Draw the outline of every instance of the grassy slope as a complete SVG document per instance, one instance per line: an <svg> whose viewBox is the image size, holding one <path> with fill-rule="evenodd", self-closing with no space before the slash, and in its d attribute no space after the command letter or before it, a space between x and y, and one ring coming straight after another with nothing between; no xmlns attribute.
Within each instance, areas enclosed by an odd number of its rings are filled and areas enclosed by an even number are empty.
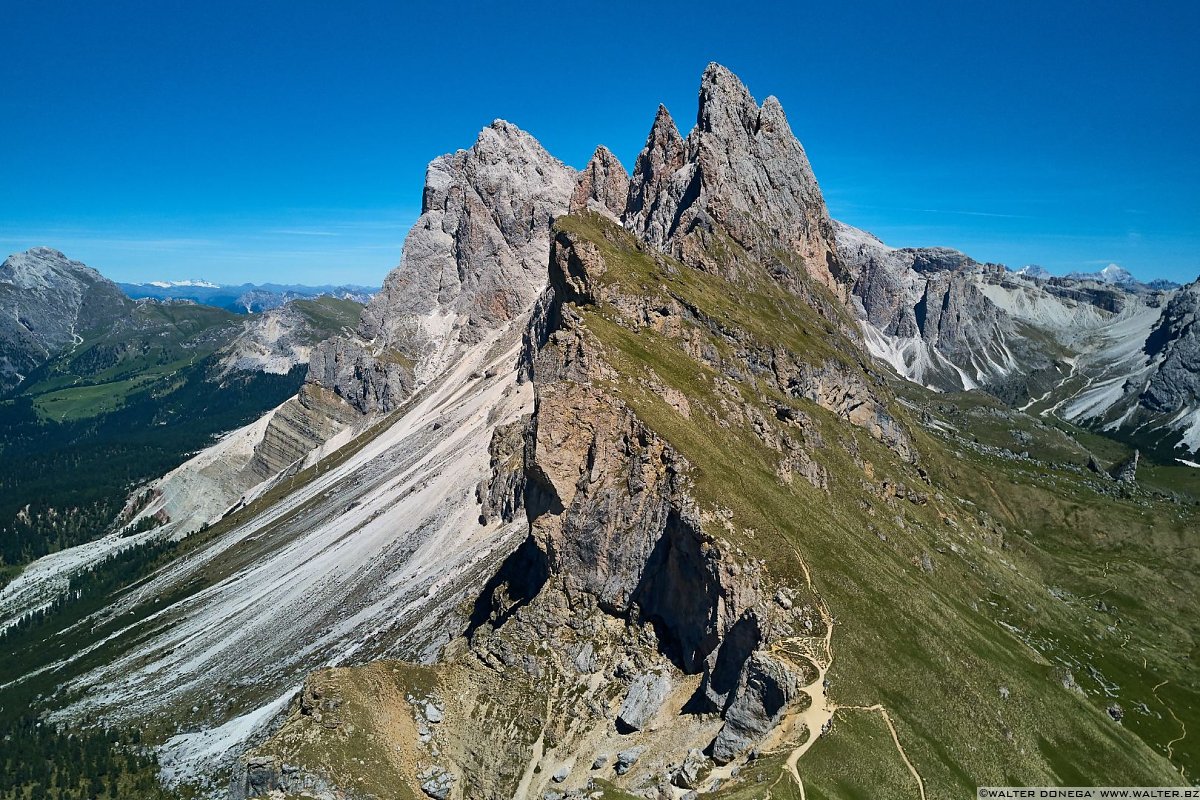
<svg viewBox="0 0 1200 800"><path fill-rule="evenodd" d="M353 329L357 324L363 309L363 305L355 301L326 296L317 298L293 301L291 305L305 317L314 333L314 340L319 341L342 332L347 329Z"/></svg>
<svg viewBox="0 0 1200 800"><path fill-rule="evenodd" d="M133 392L158 384L159 391L169 390L172 377L211 354L231 339L241 327L242 318L230 312L199 304L140 304L132 313L131 319L113 329L99 331L37 370L21 387L21 394L32 399L35 407L44 419L58 421L75 420L98 416L121 407Z"/></svg>
<svg viewBox="0 0 1200 800"><path fill-rule="evenodd" d="M1187 561L1169 578L1137 565L1148 551L1165 560L1197 530L1194 510L1175 506L1150 509L1092 492L1073 474L1055 475L1044 484L1013 472L1003 460L955 450L929 435L916 439L936 486L926 489L912 470L865 434L807 402L774 397L764 385L738 385L744 401L771 417L774 403L785 402L809 414L820 425L826 444L813 455L831 473L828 496L800 481L786 487L775 476L776 455L744 427L722 425L713 370L689 357L677 342L645 328L634 333L611 305L584 309L587 328L600 340L620 377L611 386L693 463L701 502L731 509L746 551L767 559L775 579L802 585L796 550L810 563L816 587L836 614L831 697L840 706L883 704L891 713L906 751L933 797L959 796L981 784L1171 783L1181 780L1162 754L1179 727L1148 688L1162 679L1171 681L1158 695L1182 712L1195 681L1187 666L1198 616L1193 610L1195 564ZM768 344L779 344L818 364L832 353L853 353L824 320L766 280L738 287L682 268L662 271L620 232L595 218L562 220L559 224L599 244L607 259L603 281L636 293L671 295ZM874 786L874 797L914 796L915 784L905 770L881 773L876 765L897 759L890 738L863 734L862 711L838 711L830 738L800 761L800 773L813 795L838 796L849 780ZM1078 528L1085 510L1088 522L1102 522L1112 544L1119 529L1124 532L1121 573L1108 575L1120 593L1118 634L1112 633L1082 599L1057 600L1046 588L1059 583L1075 599L1100 589L1100 575L1113 556ZM1085 670L1089 663L1122 685L1120 700L1128 713L1134 702L1145 701L1151 712L1117 726L1103 711L1108 701ZM882 500L874 490L885 477L940 494L924 505ZM677 388L691 399L691 419L685 419L661 399L655 385ZM1176 743L1175 763L1196 772L1200 754ZM1087 696L1062 688L1063 660L1072 666ZM1139 649L1115 654L1131 630ZM728 352L729 343L700 329L718 351ZM931 557L932 574L918 567L922 554Z"/></svg>

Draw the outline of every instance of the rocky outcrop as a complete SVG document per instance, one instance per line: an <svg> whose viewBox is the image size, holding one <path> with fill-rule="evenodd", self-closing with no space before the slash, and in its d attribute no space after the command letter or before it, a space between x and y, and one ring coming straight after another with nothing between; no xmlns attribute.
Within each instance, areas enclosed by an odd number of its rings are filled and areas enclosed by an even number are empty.
<svg viewBox="0 0 1200 800"><path fill-rule="evenodd" d="M1135 450L1132 456L1118 466L1115 470L1113 475L1116 481L1127 484L1132 484L1137 482L1137 472L1140 456L1140 452Z"/></svg>
<svg viewBox="0 0 1200 800"><path fill-rule="evenodd" d="M599 146L584 169L578 176L575 190L571 198L569 209L570 213L579 213L589 211L596 211L617 220L625 209L629 192L629 175L616 157L605 146Z"/></svg>
<svg viewBox="0 0 1200 800"><path fill-rule="evenodd" d="M1159 321L1146 343L1148 356L1161 358L1161 362L1154 371L1140 398L1141 404L1152 412L1169 413L1200 403L1200 279L1178 291L1165 308Z"/></svg>
<svg viewBox="0 0 1200 800"><path fill-rule="evenodd" d="M435 159L427 168L421 215L406 238L400 265L389 273L382 288L363 311L355 337L340 337L314 349L308 381L331 391L365 415L395 410L414 390L440 372L462 348L478 342L527 311L543 288L550 223L566 210L575 187L575 172L549 155L531 135L499 119L482 131L472 148Z"/></svg>
<svg viewBox="0 0 1200 800"><path fill-rule="evenodd" d="M754 652L745 661L738 684L744 688L736 696L725 712L725 724L712 744L712 756L718 764L728 763L759 741L777 725L790 704L798 695L799 682L795 673L779 660L766 653Z"/></svg>
<svg viewBox="0 0 1200 800"><path fill-rule="evenodd" d="M618 726L628 730L640 730L646 727L660 709L671 690L671 680L665 676L658 674L643 674L633 681L617 715Z"/></svg>
<svg viewBox="0 0 1200 800"><path fill-rule="evenodd" d="M531 513L531 537L545 556L548 571L567 595L588 594L607 614L657 625L662 650L686 673L699 672L737 619L760 600L755 580L722 563L720 548L704 531L686 495L682 461L666 443L640 423L628 408L601 393L572 384L552 384L539 387L539 403L527 467L527 508Z"/></svg>
<svg viewBox="0 0 1200 800"><path fill-rule="evenodd" d="M499 518L506 522L512 522L523 512L525 487L524 466L525 431L529 423L529 417L525 416L515 422L495 428L489 447L490 463L490 475L488 480L480 483L476 491L476 498L480 506L480 523L485 524L492 519Z"/></svg>
<svg viewBox="0 0 1200 800"><path fill-rule="evenodd" d="M254 455L247 467L244 482L248 488L270 479L286 469L304 461L309 454L331 440L335 435L359 422L356 414L330 392L312 384L303 385L296 396L279 407L271 417L260 442L255 446Z"/></svg>
<svg viewBox="0 0 1200 800"><path fill-rule="evenodd" d="M10 390L29 372L53 356L79 341L88 333L111 327L130 314L134 305L116 285L83 263L69 259L62 253L49 247L37 247L9 256L0 266L0 393Z"/></svg>
<svg viewBox="0 0 1200 800"><path fill-rule="evenodd" d="M365 309L359 329L362 338L421 358L456 342L477 342L483 332L512 320L530 306L543 287L550 223L566 210L575 187L575 172L548 154L533 137L508 122L497 120L482 131L472 148L435 159L428 167L422 201L422 214L406 238L401 264L386 277L382 290Z"/></svg>
<svg viewBox="0 0 1200 800"><path fill-rule="evenodd" d="M711 63L702 76L697 124L684 140L664 107L660 107L647 141L634 167L624 220L627 227L650 245L677 256L686 263L717 271L736 272L737 267L714 256L721 236L726 236L769 268L779 281L797 288L804 274L841 295L845 277L836 254L832 224L804 149L792 133L779 101L769 96L760 107L742 83L724 67Z"/></svg>
<svg viewBox="0 0 1200 800"><path fill-rule="evenodd" d="M310 385L330 391L362 414L391 411L399 407L411 393L416 384L412 360L398 351L380 350L373 353L363 344L353 339L335 338L319 344L312 350L306 382Z"/></svg>

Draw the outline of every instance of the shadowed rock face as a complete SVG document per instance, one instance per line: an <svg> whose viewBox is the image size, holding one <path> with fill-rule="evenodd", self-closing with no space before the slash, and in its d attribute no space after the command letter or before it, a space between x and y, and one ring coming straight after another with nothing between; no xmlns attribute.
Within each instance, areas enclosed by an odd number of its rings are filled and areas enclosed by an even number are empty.
<svg viewBox="0 0 1200 800"><path fill-rule="evenodd" d="M1147 343L1147 348L1152 356L1162 354L1163 361L1154 373L1140 399L1143 406L1155 412L1166 413L1173 412L1200 400L1200 279L1180 290L1171 300Z"/></svg>
<svg viewBox="0 0 1200 800"><path fill-rule="evenodd" d="M727 236L764 263L786 284L797 281L796 267L842 296L844 276L835 251L833 228L820 191L802 146L792 133L780 103L771 96L760 107L742 83L725 68L711 63L702 78L696 127L683 140L668 112L661 105L645 146L634 167L625 217L626 226L653 247L666 251L693 265L721 269L707 254L719 235Z"/></svg>

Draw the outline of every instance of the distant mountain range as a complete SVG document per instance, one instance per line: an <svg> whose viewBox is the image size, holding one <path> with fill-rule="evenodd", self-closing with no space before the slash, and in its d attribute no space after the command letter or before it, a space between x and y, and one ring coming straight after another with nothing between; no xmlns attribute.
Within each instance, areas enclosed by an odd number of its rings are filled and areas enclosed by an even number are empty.
<svg viewBox="0 0 1200 800"><path fill-rule="evenodd" d="M1146 282L1140 281L1128 270L1114 263L1111 263L1101 270L1093 272L1073 271L1057 279L1068 281L1090 281L1135 290L1141 288L1156 291L1166 291L1179 288L1182 284L1164 279L1156 279ZM1051 280L1057 277L1039 265L1027 265L1015 271L1015 274L1038 280Z"/></svg>
<svg viewBox="0 0 1200 800"><path fill-rule="evenodd" d="M47 246L8 256L0 267L0 419L0 584L7 568L104 533L126 503L129 487L169 471L217 436L256 419L296 393L304 379L311 350L318 343L355 326L362 308L359 302L329 295L296 299L261 313L242 314L181 298L133 300L95 270ZM166 287L182 290L208 288L195 281ZM284 292L264 292L269 301ZM317 288L298 287L316 295Z"/></svg>
<svg viewBox="0 0 1200 800"><path fill-rule="evenodd" d="M312 286L293 284L260 284L222 285L203 280L194 279L178 281L153 281L145 283L118 283L119 288L131 299L188 300L201 304L214 306L242 314L254 313L280 307L293 300L328 296L366 304L379 288L348 284Z"/></svg>

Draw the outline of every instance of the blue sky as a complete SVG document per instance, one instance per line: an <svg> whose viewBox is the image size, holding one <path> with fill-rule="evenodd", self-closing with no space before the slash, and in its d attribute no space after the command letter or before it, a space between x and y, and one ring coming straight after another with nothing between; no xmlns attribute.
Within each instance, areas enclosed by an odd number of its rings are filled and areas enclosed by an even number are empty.
<svg viewBox="0 0 1200 800"><path fill-rule="evenodd" d="M1190 280L1200 273L1200 102L1200 4L1179 2L831 3L542 3L256 2L158 3L5 0L0 15L5 37L0 59L0 250L11 253L40 243L54 246L120 280L199 277L217 281L376 282L398 261L403 236L419 211L424 166L438 154L470 145L481 126L501 116L532 132L558 158L581 167L597 143L607 144L630 167L660 103L665 103L685 132L694 120L699 75L708 61L721 61L741 77L756 97L778 96L808 153L834 216L870 230L893 245L947 245L1014 266L1037 262L1058 273L1119 263L1140 276Z"/></svg>

